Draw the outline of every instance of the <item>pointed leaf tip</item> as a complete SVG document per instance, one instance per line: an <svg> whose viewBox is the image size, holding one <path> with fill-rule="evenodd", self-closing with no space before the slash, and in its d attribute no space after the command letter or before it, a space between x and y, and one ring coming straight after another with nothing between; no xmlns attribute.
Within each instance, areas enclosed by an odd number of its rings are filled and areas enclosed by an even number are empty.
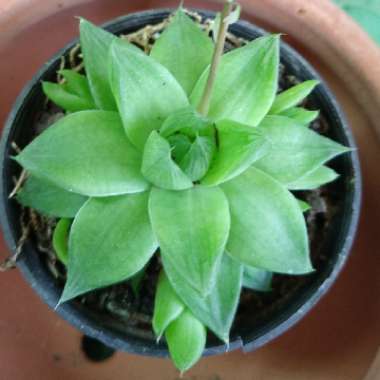
<svg viewBox="0 0 380 380"><path fill-rule="evenodd" d="M287 188L293 190L312 190L317 188L323 185L331 182L338 178L339 174L332 169L325 166L321 166L316 169L295 181L287 184Z"/></svg>
<svg viewBox="0 0 380 380"><path fill-rule="evenodd" d="M273 103L269 112L271 114L278 114L291 108L295 106L305 99L314 89L320 82L317 80L307 80L288 89L277 95Z"/></svg>
<svg viewBox="0 0 380 380"><path fill-rule="evenodd" d="M153 319L152 323L153 329L157 337L158 341L164 333L167 328L174 320L178 318L180 314L184 311L185 306L178 297L171 285L164 272L162 271L159 277L155 298Z"/></svg>
<svg viewBox="0 0 380 380"><path fill-rule="evenodd" d="M269 115L264 119L259 128L272 144L268 154L254 163L255 167L263 171L285 185L293 183L315 170L323 164L333 158L341 154L349 151L350 149L301 125L293 120L284 116L274 115Z"/></svg>
<svg viewBox="0 0 380 380"><path fill-rule="evenodd" d="M228 203L223 191L216 187L196 186L190 189L181 191L172 191L156 188L152 189L149 202L149 209L150 217L154 231L159 241L162 257L167 259L191 286L204 296L209 293L215 281L221 259L228 236L230 221ZM170 274L166 268L165 271L170 279Z"/></svg>
<svg viewBox="0 0 380 380"><path fill-rule="evenodd" d="M215 284L208 296L204 297L184 280L183 276L179 273L171 262L162 257L164 268L173 287L181 299L198 319L213 332L223 341L228 341L229 334L239 302L242 283L243 266L238 261L234 260L224 253L221 262L216 279Z"/></svg>
<svg viewBox="0 0 380 380"><path fill-rule="evenodd" d="M80 41L86 73L89 83L92 95L98 108L111 111L116 110L116 105L114 97L112 93L108 79L108 54L112 41L118 37L84 19L81 19L79 24L80 34Z"/></svg>
<svg viewBox="0 0 380 380"><path fill-rule="evenodd" d="M175 365L181 372L185 372L195 364L201 357L206 344L206 330L202 323L188 310L185 310L180 316L169 325L165 335L169 348L170 355Z"/></svg>

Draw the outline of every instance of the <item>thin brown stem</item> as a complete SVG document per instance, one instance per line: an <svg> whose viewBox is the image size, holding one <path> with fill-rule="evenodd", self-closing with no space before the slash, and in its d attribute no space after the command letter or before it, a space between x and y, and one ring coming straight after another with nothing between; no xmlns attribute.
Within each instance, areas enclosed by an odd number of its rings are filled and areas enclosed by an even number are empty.
<svg viewBox="0 0 380 380"><path fill-rule="evenodd" d="M220 27L218 33L210 69L209 74L204 92L202 98L198 107L198 111L206 117L209 111L211 97L216 77L218 67L224 50L224 46L226 38L228 27L229 26L228 17L234 8L235 2L227 0L224 6L223 10L221 14Z"/></svg>

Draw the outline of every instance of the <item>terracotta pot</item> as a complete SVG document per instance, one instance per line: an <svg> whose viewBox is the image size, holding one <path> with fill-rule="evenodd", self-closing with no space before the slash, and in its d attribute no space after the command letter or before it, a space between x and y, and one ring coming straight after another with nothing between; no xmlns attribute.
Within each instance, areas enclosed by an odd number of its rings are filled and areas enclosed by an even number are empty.
<svg viewBox="0 0 380 380"><path fill-rule="evenodd" d="M289 333L252 355L231 354L205 360L190 374L200 379L216 378L248 380L255 376L263 380L284 379L301 380L338 379L357 380L364 375L376 351L380 337L380 301L378 297L380 282L378 256L374 254L377 246L376 224L380 217L379 181L378 166L380 150L372 127L377 124L380 94L378 90L380 83L378 49L354 23L326 0L311 2L307 0L244 0L244 18L252 19L271 30L288 33L287 40L311 60L329 83L345 110L358 142L364 177L364 205L359 234L353 256L337 284L311 315ZM176 378L175 372L169 362L120 355L106 365L93 367L85 362L76 343L78 334L61 322L38 301L24 284L16 271L3 276L1 291L2 302L10 306L2 310L4 329L0 329L2 358L1 369L4 378L31 379L49 378L82 379L99 379L126 376L131 379L151 378L153 372L156 379ZM75 14L100 22L132 10L165 5L176 5L175 1L150 1L128 2L116 0L85 2L77 1L78 6L70 8L67 1L13 1L5 0L0 3L0 27L2 32L0 43L0 72L2 84L0 118L4 120L15 97L25 82L42 63L60 46L77 34ZM216 7L214 2L188 1L188 5ZM371 95L363 102L362 93ZM41 339L39 331L49 332ZM12 364L19 361L22 357L22 366ZM16 4L11 13L4 12ZM23 8L20 3L29 5Z"/></svg>

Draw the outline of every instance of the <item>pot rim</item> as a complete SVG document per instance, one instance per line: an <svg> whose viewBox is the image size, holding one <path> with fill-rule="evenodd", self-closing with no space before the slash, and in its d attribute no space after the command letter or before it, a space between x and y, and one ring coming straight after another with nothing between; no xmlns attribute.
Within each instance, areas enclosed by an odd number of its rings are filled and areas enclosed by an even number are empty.
<svg viewBox="0 0 380 380"><path fill-rule="evenodd" d="M328 86L312 66L296 51L285 42L281 42L281 53L286 54L299 63L308 74L320 81L319 89L340 121L343 132L350 146L355 149L351 152L351 164L355 180L353 186L353 195L350 209L345 211L345 217L349 216L350 220L346 232L346 239L334 264L332 270L322 282L305 296L297 300L297 305L292 311L278 316L246 338L237 337L227 346L223 343L214 345L205 349L203 356L220 354L240 348L245 352L251 351L271 341L296 324L317 303L330 287L343 267L350 252L358 225L362 192L361 171L355 141L346 119L335 98ZM25 262L22 254L17 265L26 280L39 296L65 320L87 335L99 340L110 347L136 354L164 357L168 356L168 351L165 345L161 344L157 345L142 341L133 337L122 338L118 333L111 330L104 330L102 324L82 314L83 313L68 302L55 309L59 294L54 283L47 287L40 286L37 275ZM75 38L50 58L35 74L22 90L12 107L3 129L0 145L0 169L2 173L0 180L0 220L5 240L9 249L14 252L17 244L9 220L6 206L9 201L6 191L4 171L7 147L9 143L9 135L23 106L26 97L47 70L70 49L79 42L79 38ZM139 19L144 18L149 22L149 18L165 17L176 9L174 8L158 8L150 10L131 13L113 19L100 26L114 33L119 25L139 23ZM231 26L231 32L237 27L261 34L267 34L266 31L247 21L241 20ZM206 17L213 17L216 12L195 8L188 8Z"/></svg>

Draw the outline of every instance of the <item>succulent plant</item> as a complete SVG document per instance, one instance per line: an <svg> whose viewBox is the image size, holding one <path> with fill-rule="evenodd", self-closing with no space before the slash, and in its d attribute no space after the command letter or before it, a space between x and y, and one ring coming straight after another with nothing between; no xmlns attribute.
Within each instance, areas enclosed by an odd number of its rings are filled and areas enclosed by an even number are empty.
<svg viewBox="0 0 380 380"><path fill-rule="evenodd" d="M337 173L323 164L349 149L309 129L308 125L319 113L297 106L319 83L314 80L306 81L278 94L279 58L279 35L267 35L223 54L227 26L236 20L239 8L229 0L214 23L214 40L180 8L154 44L149 55L124 39L111 34L82 19L80 23L80 41L86 75L70 70L61 71L65 83L42 83L43 89L48 98L66 111L66 115L38 136L14 158L30 175L17 197L22 204L59 219L53 241L58 256L67 268L67 279L60 303L70 300L89 291L131 279L140 274L154 255L159 255L162 263L155 299L153 328L158 339L164 334L175 365L184 372L200 358L206 343L206 327L227 344L242 285L259 291L269 291L272 273L304 274L312 271L304 213L309 206L296 198L291 191L314 189L337 178Z"/></svg>

